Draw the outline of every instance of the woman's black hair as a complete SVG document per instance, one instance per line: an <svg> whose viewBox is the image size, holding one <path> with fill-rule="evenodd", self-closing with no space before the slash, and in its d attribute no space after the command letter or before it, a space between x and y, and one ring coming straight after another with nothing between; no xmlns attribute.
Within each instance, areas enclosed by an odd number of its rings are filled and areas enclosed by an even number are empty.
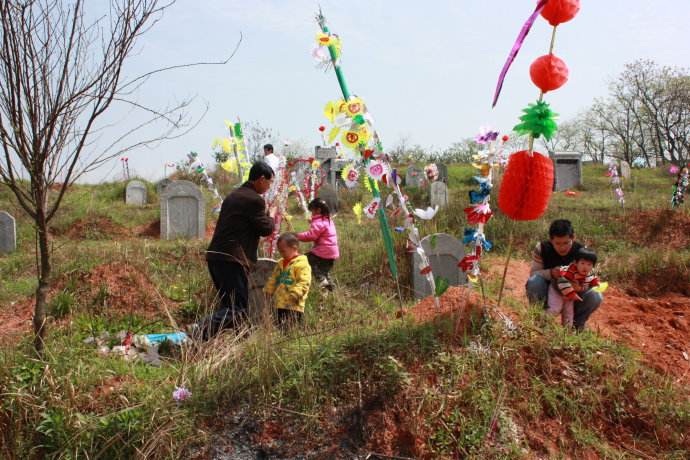
<svg viewBox="0 0 690 460"><path fill-rule="evenodd" d="M316 198L310 202L308 206L309 210L317 209L320 211L320 215L330 218L330 209L327 203L323 199L319 198Z"/></svg>
<svg viewBox="0 0 690 460"><path fill-rule="evenodd" d="M574 260L576 262L580 260L586 260L592 262L593 266L597 264L597 257L596 253L592 250L588 248L581 248L577 253Z"/></svg>

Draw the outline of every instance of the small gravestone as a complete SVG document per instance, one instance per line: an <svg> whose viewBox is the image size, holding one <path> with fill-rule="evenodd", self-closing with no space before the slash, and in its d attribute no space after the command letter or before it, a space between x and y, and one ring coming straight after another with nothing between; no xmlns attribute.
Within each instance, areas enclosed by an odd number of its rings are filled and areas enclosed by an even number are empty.
<svg viewBox="0 0 690 460"><path fill-rule="evenodd" d="M405 183L406 187L417 188L421 187L424 184L425 174L423 170L414 165L410 165L407 169L405 179Z"/></svg>
<svg viewBox="0 0 690 460"><path fill-rule="evenodd" d="M16 223L14 218L8 213L4 211L0 211L0 254L8 254L14 252L16 249Z"/></svg>
<svg viewBox="0 0 690 460"><path fill-rule="evenodd" d="M561 191L582 186L582 154L575 152L558 152L550 154L554 165L554 191Z"/></svg>
<svg viewBox="0 0 690 460"><path fill-rule="evenodd" d="M274 259L260 258L254 266L252 271L249 276L249 316L253 322L258 323L261 319L263 313L267 311L268 305L263 290L277 263Z"/></svg>
<svg viewBox="0 0 690 460"><path fill-rule="evenodd" d="M329 184L324 184L319 188L318 193L318 197L324 200L330 209L331 213L337 213L338 209L338 198L337 193L334 187Z"/></svg>
<svg viewBox="0 0 690 460"><path fill-rule="evenodd" d="M438 176L437 181L439 181L447 184L448 182L448 166L443 163L436 163L436 165L438 172Z"/></svg>
<svg viewBox="0 0 690 460"><path fill-rule="evenodd" d="M164 190L160 200L161 212L161 238L168 240L178 238L205 238L205 203L202 192L195 184L189 181L180 180L171 182Z"/></svg>
<svg viewBox="0 0 690 460"><path fill-rule="evenodd" d="M459 269L458 264L464 256L464 248L461 242L452 236L447 234L440 233L425 237L421 242L421 244L429 260L434 277L444 278L448 281L450 286L457 286L466 284L466 274ZM416 252L413 253L412 268L412 278L414 294L417 299L423 298L432 294L430 287L425 276L419 272L423 269L421 258Z"/></svg>
<svg viewBox="0 0 690 460"><path fill-rule="evenodd" d="M127 184L125 196L125 203L128 205L138 206L142 206L146 205L147 201L147 190L146 186L143 182L136 180L132 180Z"/></svg>
<svg viewBox="0 0 690 460"><path fill-rule="evenodd" d="M156 183L156 191L159 196L162 194L165 189L172 181L169 179L165 178Z"/></svg>
<svg viewBox="0 0 690 460"><path fill-rule="evenodd" d="M631 177L631 168L629 163L625 161L621 161L620 166L621 176L625 179L630 179Z"/></svg>
<svg viewBox="0 0 690 460"><path fill-rule="evenodd" d="M448 190L447 185L443 182L437 181L432 183L430 188L431 204L432 208L437 206L442 209L448 206Z"/></svg>

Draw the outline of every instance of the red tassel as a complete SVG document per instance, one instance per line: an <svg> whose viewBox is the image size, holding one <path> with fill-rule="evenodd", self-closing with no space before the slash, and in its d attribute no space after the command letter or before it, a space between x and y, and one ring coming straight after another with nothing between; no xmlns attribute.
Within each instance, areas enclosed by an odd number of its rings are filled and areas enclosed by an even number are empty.
<svg viewBox="0 0 690 460"><path fill-rule="evenodd" d="M551 195L554 182L553 165L550 159L536 152L530 157L529 151L520 151L510 156L508 165L499 190L498 204L501 211L511 219L521 221L534 220L542 216L546 209Z"/></svg>
<svg viewBox="0 0 690 460"><path fill-rule="evenodd" d="M558 89L566 83L568 79L569 71L565 62L553 54L538 57L530 66L530 76L534 84L544 93Z"/></svg>
<svg viewBox="0 0 690 460"><path fill-rule="evenodd" d="M580 9L580 0L549 0L543 9L541 14L553 27L572 19L576 16Z"/></svg>

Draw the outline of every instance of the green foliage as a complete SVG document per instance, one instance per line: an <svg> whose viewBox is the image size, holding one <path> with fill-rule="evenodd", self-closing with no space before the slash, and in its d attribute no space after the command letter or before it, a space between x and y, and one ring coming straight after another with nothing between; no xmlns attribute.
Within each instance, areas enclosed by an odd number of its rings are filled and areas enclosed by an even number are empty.
<svg viewBox="0 0 690 460"><path fill-rule="evenodd" d="M72 293L66 290L63 290L56 295L49 304L49 314L56 319L61 319L67 317L72 312L76 302Z"/></svg>

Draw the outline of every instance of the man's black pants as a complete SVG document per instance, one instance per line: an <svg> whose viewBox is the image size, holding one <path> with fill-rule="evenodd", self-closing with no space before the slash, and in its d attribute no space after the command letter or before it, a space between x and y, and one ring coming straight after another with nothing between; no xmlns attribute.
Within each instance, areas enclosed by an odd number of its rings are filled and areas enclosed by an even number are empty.
<svg viewBox="0 0 690 460"><path fill-rule="evenodd" d="M203 321L203 338L206 339L217 334L220 330L231 327L237 328L245 322L248 316L248 297L249 293L247 273L246 268L239 263L226 261L210 260L207 263L212 280L218 292L219 305L215 312Z"/></svg>

